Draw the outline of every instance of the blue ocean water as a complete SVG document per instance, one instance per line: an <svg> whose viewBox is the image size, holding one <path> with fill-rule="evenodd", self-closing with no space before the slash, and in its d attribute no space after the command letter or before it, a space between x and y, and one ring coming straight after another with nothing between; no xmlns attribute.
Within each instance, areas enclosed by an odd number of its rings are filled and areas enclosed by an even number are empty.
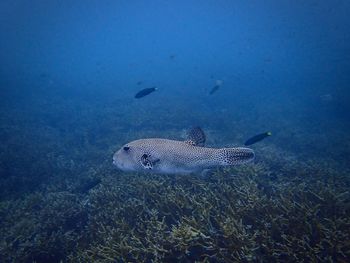
<svg viewBox="0 0 350 263"><path fill-rule="evenodd" d="M350 1L293 1L289 0L247 1L45 1L2 0L0 7L0 262L9 262L297 262L301 261L348 262L350 255L349 165L350 161L350 36ZM121 172L112 163L112 156L124 143L141 138L162 138L186 140L186 130L199 125L206 134L208 147L216 148L242 146L247 139L259 133L271 131L273 135L251 146L255 153L255 162L246 165L214 169L208 174L172 175ZM138 91L156 86L156 91L140 99L133 98ZM209 93L219 83L216 93Z"/></svg>

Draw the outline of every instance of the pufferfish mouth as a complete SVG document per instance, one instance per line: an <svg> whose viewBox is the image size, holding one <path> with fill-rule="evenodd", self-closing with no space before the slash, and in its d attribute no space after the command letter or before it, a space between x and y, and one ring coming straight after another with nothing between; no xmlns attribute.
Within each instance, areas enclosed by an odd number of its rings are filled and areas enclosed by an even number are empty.
<svg viewBox="0 0 350 263"><path fill-rule="evenodd" d="M118 158L114 157L113 158L113 165L114 165L119 169L123 171L125 170L125 164L119 159L118 161Z"/></svg>

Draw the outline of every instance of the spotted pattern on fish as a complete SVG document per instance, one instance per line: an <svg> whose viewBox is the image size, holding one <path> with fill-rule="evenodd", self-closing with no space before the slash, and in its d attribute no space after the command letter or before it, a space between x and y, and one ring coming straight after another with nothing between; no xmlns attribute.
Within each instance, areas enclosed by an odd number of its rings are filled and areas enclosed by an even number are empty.
<svg viewBox="0 0 350 263"><path fill-rule="evenodd" d="M178 141L165 139L154 138L150 139L142 139L131 142L125 145L113 155L113 163L119 168L124 171L132 171L136 172L145 171L149 171L156 173L176 174L201 172L203 170L221 166L235 165L249 162L254 159L254 153L252 149L239 147L237 148L223 148L219 149L213 148L195 146L184 141Z"/></svg>
<svg viewBox="0 0 350 263"><path fill-rule="evenodd" d="M217 161L221 163L221 165L235 165L239 164L244 163L252 158L254 158L254 153L251 149L242 147L239 147L235 148L223 148L218 150L218 154L216 155Z"/></svg>

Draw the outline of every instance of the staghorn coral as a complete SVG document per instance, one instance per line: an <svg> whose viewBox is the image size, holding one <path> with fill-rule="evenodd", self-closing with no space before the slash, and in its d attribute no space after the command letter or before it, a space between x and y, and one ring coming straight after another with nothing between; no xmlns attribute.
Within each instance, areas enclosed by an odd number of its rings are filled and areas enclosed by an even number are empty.
<svg viewBox="0 0 350 263"><path fill-rule="evenodd" d="M278 182L273 182L273 191L269 190L266 182L260 182L269 178L269 174L264 176L264 167L235 169L235 172L245 174L232 176L232 170L218 171L209 178L203 179L187 176L130 175L126 177L112 178L106 179L111 181L106 188L98 188L90 197L90 209L98 213L90 217L89 225L98 228L90 231L99 233L94 237L95 243L89 249L70 256L71 261L86 261L109 262L118 259L122 261L147 262L207 260L221 262L252 261L259 260L268 261L293 260L345 260L349 255L348 232L349 221L348 212L340 209L348 206L349 197L347 192L336 195L330 190L330 186L320 182L313 185Z"/></svg>
<svg viewBox="0 0 350 263"><path fill-rule="evenodd" d="M321 163L317 159L303 162L276 148L261 148L263 158L254 165L218 170L204 178L196 175L173 176L145 174L123 174L116 171L110 166L110 161L106 160L97 165L90 167L76 161L71 162L71 156L80 156L74 150L68 158L57 151L48 156L51 163L57 159L55 166L47 169L57 169L60 173L52 175L51 183L39 192L27 195L20 199L0 202L1 233L0 258L2 262L18 261L55 262L65 261L74 262L194 262L250 262L311 261L346 262L350 255L349 232L350 221L349 171L340 169L331 161ZM93 149L93 154L88 158L100 161L97 150ZM79 176L70 176L79 171ZM90 143L84 139L83 145Z"/></svg>
<svg viewBox="0 0 350 263"><path fill-rule="evenodd" d="M2 228L2 234L0 255L3 262L29 262L34 261L39 262L56 261L57 258L63 258L64 255L75 249L80 238L87 218L83 207L77 197L67 192L44 195L39 193L32 194L28 196L23 200L18 200L15 202L1 202Z"/></svg>

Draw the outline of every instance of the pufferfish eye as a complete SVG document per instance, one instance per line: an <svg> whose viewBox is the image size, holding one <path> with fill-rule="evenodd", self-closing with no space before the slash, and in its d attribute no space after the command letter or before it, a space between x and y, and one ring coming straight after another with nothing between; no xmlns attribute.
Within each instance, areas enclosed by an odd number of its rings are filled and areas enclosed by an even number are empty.
<svg viewBox="0 0 350 263"><path fill-rule="evenodd" d="M128 146L124 146L123 149L125 151L127 151L131 148Z"/></svg>

